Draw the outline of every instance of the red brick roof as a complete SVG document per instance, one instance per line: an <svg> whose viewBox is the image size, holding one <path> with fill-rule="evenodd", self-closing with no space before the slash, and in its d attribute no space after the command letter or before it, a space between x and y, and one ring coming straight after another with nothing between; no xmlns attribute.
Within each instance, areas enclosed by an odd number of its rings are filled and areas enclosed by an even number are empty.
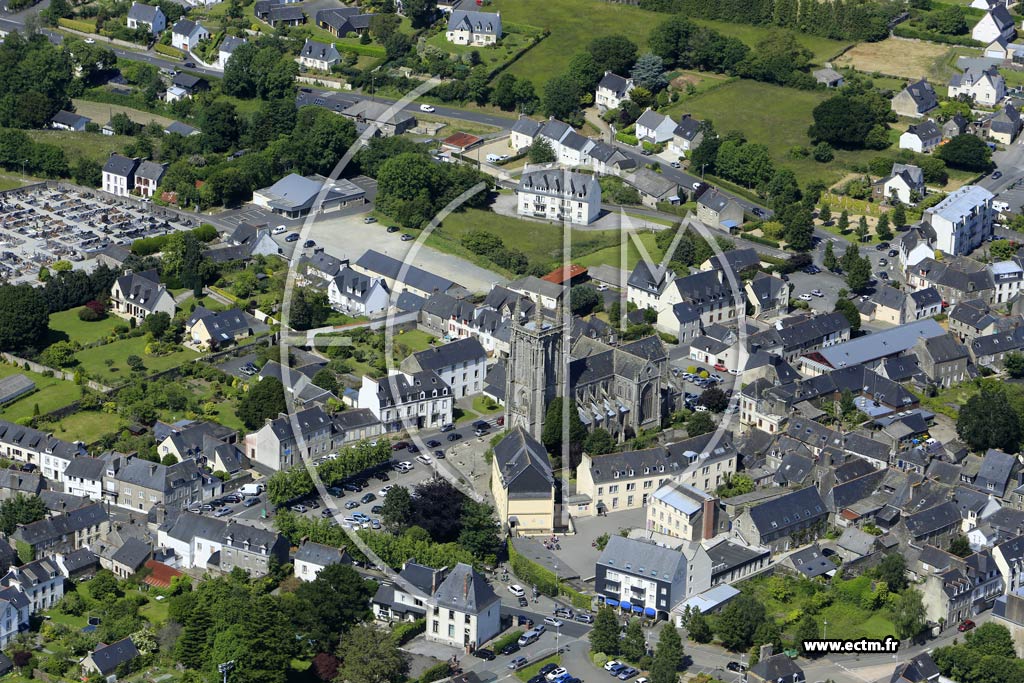
<svg viewBox="0 0 1024 683"><path fill-rule="evenodd" d="M144 566L151 571L144 580L145 583L156 588L166 588L170 587L172 579L177 576L182 576L184 573L163 563L153 560L147 560Z"/></svg>
<svg viewBox="0 0 1024 683"><path fill-rule="evenodd" d="M587 273L588 269L582 266L574 264L557 268L540 279L557 284L561 284L566 281L570 281Z"/></svg>

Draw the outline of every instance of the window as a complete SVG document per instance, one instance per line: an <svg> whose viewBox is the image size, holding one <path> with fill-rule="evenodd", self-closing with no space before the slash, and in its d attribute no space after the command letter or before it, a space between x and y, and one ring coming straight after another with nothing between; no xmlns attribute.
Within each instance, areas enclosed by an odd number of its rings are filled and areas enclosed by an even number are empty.
<svg viewBox="0 0 1024 683"><path fill-rule="evenodd" d="M454 624L449 624L448 627L448 637L450 638L454 638L455 634L455 629Z"/></svg>
<svg viewBox="0 0 1024 683"><path fill-rule="evenodd" d="M439 630L439 622L435 619L432 623L432 633L437 634Z"/></svg>

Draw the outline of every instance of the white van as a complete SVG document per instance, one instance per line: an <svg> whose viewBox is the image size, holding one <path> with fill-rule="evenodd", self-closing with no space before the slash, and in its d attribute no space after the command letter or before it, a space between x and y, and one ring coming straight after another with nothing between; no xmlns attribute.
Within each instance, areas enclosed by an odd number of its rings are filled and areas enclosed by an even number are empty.
<svg viewBox="0 0 1024 683"><path fill-rule="evenodd" d="M495 154L488 154L486 157L486 161L489 163L497 163L503 160L502 156Z"/></svg>
<svg viewBox="0 0 1024 683"><path fill-rule="evenodd" d="M518 597L525 597L525 591L522 587L517 584L513 584L508 587L509 592Z"/></svg>
<svg viewBox="0 0 1024 683"><path fill-rule="evenodd" d="M265 486L262 484L246 484L239 488L239 493L245 496L257 496L265 490Z"/></svg>

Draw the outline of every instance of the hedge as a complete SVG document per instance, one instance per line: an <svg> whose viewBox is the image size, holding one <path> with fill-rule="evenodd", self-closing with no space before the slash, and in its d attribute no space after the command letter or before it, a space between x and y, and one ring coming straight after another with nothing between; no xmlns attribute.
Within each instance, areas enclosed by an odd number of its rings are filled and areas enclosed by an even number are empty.
<svg viewBox="0 0 1024 683"><path fill-rule="evenodd" d="M933 31L915 28L904 24L899 24L892 29L892 33L896 36L906 38L916 39L952 45L960 45L974 47L984 47L984 44L969 37L951 36Z"/></svg>
<svg viewBox="0 0 1024 683"><path fill-rule="evenodd" d="M496 652L499 653L507 646L518 641L519 637L523 635L524 631L522 630L515 630L495 640L491 645L491 649Z"/></svg>
<svg viewBox="0 0 1024 683"><path fill-rule="evenodd" d="M60 18L58 21L59 26L69 29L87 33L96 33L96 26L94 21L92 22L81 20L77 20L65 18Z"/></svg>
<svg viewBox="0 0 1024 683"><path fill-rule="evenodd" d="M513 572L524 583L534 585L540 593L553 597L557 594L570 599L574 607L581 609L589 609L592 603L592 598L577 591L562 582L558 581L554 573L522 556L515 549L510 538L508 544L509 557Z"/></svg>
<svg viewBox="0 0 1024 683"><path fill-rule="evenodd" d="M434 665L425 670L419 679L419 683L431 683L448 677L451 673L450 664L446 661Z"/></svg>
<svg viewBox="0 0 1024 683"><path fill-rule="evenodd" d="M356 54L374 57L386 57L386 52L385 48L379 45L363 45L356 42L351 43L345 42L336 42L334 46L341 51L351 52Z"/></svg>
<svg viewBox="0 0 1024 683"><path fill-rule="evenodd" d="M529 25L507 22L502 25L504 33L509 34L513 33L518 34L532 36L539 36L545 34L545 29Z"/></svg>
<svg viewBox="0 0 1024 683"><path fill-rule="evenodd" d="M153 48L157 52L166 56L174 57L180 59L184 57L182 51L176 48L158 43L156 43Z"/></svg>
<svg viewBox="0 0 1024 683"><path fill-rule="evenodd" d="M780 243L774 240L756 235L745 234L743 239L767 246L781 249Z"/></svg>
<svg viewBox="0 0 1024 683"><path fill-rule="evenodd" d="M623 132L616 133L616 139L621 142L632 145L638 145L638 139L635 135L631 135L627 133Z"/></svg>
<svg viewBox="0 0 1024 683"><path fill-rule="evenodd" d="M419 619L413 622L403 622L394 626L391 632L391 636L392 640L396 646L400 646L408 642L421 633L425 631L426 619Z"/></svg>

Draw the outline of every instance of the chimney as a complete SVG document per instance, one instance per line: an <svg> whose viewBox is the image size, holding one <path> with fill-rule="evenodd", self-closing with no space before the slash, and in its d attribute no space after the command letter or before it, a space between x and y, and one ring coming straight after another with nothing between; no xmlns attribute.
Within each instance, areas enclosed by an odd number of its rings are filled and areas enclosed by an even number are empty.
<svg viewBox="0 0 1024 683"><path fill-rule="evenodd" d="M463 595L464 599L468 599L469 587L469 581L470 577L468 571L464 576Z"/></svg>
<svg viewBox="0 0 1024 683"><path fill-rule="evenodd" d="M713 498L709 498L704 501L703 508L703 518L702 541L711 538L715 535L717 510L717 499Z"/></svg>
<svg viewBox="0 0 1024 683"><path fill-rule="evenodd" d="M770 643L761 646L759 650L759 661L764 661L771 657L773 653L773 645Z"/></svg>

